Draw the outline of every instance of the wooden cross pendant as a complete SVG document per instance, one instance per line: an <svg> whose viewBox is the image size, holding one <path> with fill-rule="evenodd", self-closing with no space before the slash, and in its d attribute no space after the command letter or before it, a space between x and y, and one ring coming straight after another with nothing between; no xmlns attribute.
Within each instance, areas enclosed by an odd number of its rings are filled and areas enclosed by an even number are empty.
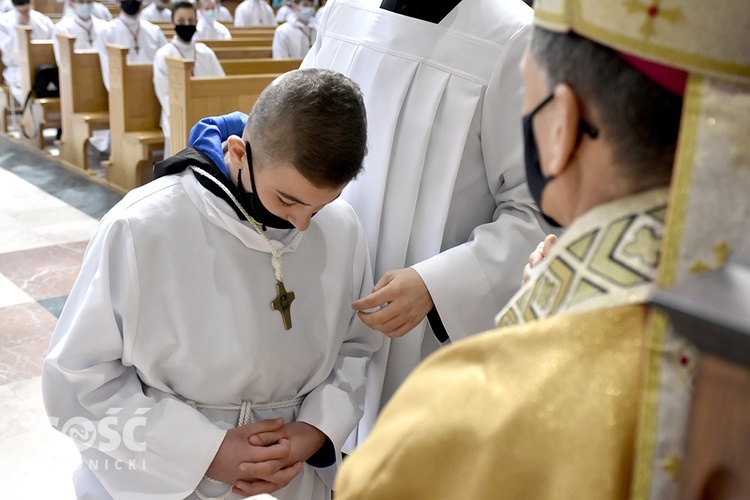
<svg viewBox="0 0 750 500"><path fill-rule="evenodd" d="M270 303L273 310L277 310L281 313L285 329L288 330L292 328L291 311L291 304L295 298L294 292L287 292L282 281L278 281L276 286L277 290L277 298Z"/></svg>

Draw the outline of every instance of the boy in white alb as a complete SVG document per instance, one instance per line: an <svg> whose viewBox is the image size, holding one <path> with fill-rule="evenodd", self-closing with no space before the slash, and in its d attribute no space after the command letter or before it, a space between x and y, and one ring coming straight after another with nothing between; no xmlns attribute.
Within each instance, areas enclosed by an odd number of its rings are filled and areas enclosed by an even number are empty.
<svg viewBox="0 0 750 500"><path fill-rule="evenodd" d="M172 15L172 11L170 8L171 4L171 0L155 0L154 2L149 4L141 10L141 18L148 21L169 21Z"/></svg>
<svg viewBox="0 0 750 500"><path fill-rule="evenodd" d="M232 38L229 29L218 21L220 10L215 0L201 0L198 12L198 20L195 40L228 40Z"/></svg>
<svg viewBox="0 0 750 500"><path fill-rule="evenodd" d="M251 26L270 26L275 27L277 24L274 12L270 5L264 0L245 0L238 5L235 11L235 17L234 24L236 27Z"/></svg>
<svg viewBox="0 0 750 500"><path fill-rule="evenodd" d="M304 58L316 40L317 34L317 23L314 18L315 11L312 0L294 0L297 10L296 18L281 25L275 30L272 48L272 55L274 59L291 59Z"/></svg>
<svg viewBox="0 0 750 500"><path fill-rule="evenodd" d="M166 57L189 59L194 61L193 76L200 77L223 77L225 73L213 50L202 43L196 43L193 39L196 32L196 11L192 3L182 1L175 4L172 13L172 19L175 29L175 35L170 43L166 44L157 51L153 65L153 80L156 95L162 107L160 125L163 131L165 140L165 157L169 156L169 139L170 135L169 116L169 84Z"/></svg>
<svg viewBox="0 0 750 500"><path fill-rule="evenodd" d="M109 62L106 48L107 44L119 45L129 47L127 58L127 64L147 62L152 64L157 50L167 43L166 37L158 26L140 18L139 13L141 6L141 0L121 0L120 4L121 12L118 17L107 23L100 33L95 45L99 53L102 72L102 78L105 86L109 91Z"/></svg>
<svg viewBox="0 0 750 500"><path fill-rule="evenodd" d="M216 20L222 23L233 23L234 19L233 15L227 8L222 5L220 0L216 0L216 7L217 15ZM203 13L199 8L198 13L198 20L200 21L202 19Z"/></svg>
<svg viewBox="0 0 750 500"><path fill-rule="evenodd" d="M90 15L101 20L105 21L109 21L113 19L112 13L110 11L106 6L101 3L97 1L91 1L91 11ZM76 11L75 7L71 1L65 2L63 12L63 18L73 15Z"/></svg>
<svg viewBox="0 0 750 500"><path fill-rule="evenodd" d="M14 99L22 105L26 97L21 88L21 74L19 68L19 51L18 38L15 27L23 25L32 27L31 40L51 40L54 32L54 24L47 16L33 9L29 0L13 0L13 9L0 15L0 51L2 55L2 61L4 65L3 76L5 83L9 88Z"/></svg>
<svg viewBox="0 0 750 500"><path fill-rule="evenodd" d="M54 27L53 48L58 66L60 65L59 52L59 42L57 39L57 34L67 34L75 37L74 52L92 52L96 51L95 43L99 33L106 25L106 21L98 18L93 15L94 7L97 3L90 0L69 0L67 4L70 6L70 14L63 17Z"/></svg>
<svg viewBox="0 0 750 500"><path fill-rule="evenodd" d="M382 345L383 336L361 324L350 304L370 291L372 280L364 232L352 208L337 197L361 168L367 140L365 109L357 85L334 71L311 69L285 73L261 93L244 128L241 113L201 121L191 132L191 147L155 166L156 180L132 191L103 218L88 247L80 273L59 320L42 373L44 404L54 426L77 440L83 460L74 477L78 498L174 499L216 497L232 500L260 493L273 493L278 500L330 500L332 481L341 459L341 447L363 413L366 365L372 353ZM243 135L229 135L224 153L219 138L230 130ZM322 125L329 131L325 142L318 138Z"/></svg>

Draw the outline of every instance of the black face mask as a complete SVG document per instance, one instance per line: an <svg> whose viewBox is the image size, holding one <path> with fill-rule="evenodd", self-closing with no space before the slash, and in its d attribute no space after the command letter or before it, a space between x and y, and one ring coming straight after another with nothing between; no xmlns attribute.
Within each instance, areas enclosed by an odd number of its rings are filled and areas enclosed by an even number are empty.
<svg viewBox="0 0 750 500"><path fill-rule="evenodd" d="M555 178L553 176L545 177L542 171L536 142L533 129L533 117L536 114L553 99L554 95L551 94L546 98L528 114L522 117L524 139L525 161L525 167L528 187L535 202L541 211L541 204L543 191L549 181ZM580 121L579 137L581 132L588 134L594 139L598 136L598 130L587 122ZM548 223L555 227L561 227L559 223L542 212L543 216Z"/></svg>
<svg viewBox="0 0 750 500"><path fill-rule="evenodd" d="M121 10L128 15L133 16L137 14L140 8L141 4L141 0L121 0L120 5Z"/></svg>
<svg viewBox="0 0 750 500"><path fill-rule="evenodd" d="M252 192L247 192L242 185L241 174L241 168L238 174L238 181L237 183L240 194L240 202L245 209L252 218L263 226L264 231L266 226L281 229L291 229L295 226L290 222L275 215L266 209L257 194L252 163L252 157L250 144L245 140L247 162L249 169L251 181Z"/></svg>
<svg viewBox="0 0 750 500"><path fill-rule="evenodd" d="M195 25L175 25L175 32L179 38L185 42L185 43L189 43L196 32L197 26Z"/></svg>

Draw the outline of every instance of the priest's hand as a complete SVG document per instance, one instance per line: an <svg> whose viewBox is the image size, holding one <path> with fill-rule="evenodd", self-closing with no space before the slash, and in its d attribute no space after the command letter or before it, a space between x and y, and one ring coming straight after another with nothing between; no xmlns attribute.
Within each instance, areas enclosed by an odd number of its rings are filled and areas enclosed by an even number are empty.
<svg viewBox="0 0 750 500"><path fill-rule="evenodd" d="M291 466L284 470L277 469L276 475L269 475L263 478L252 476L241 471L240 465L246 462L265 463L276 461L286 463L290 453L291 445L288 441L280 441L268 446L258 446L250 443L251 437L257 434L277 431L283 428L284 424L283 418L279 418L241 426L228 431L215 457L206 472L206 476L221 482L234 485L240 482L248 482L253 481L254 489L259 493L270 493L281 488L290 482L301 470L301 464Z"/></svg>
<svg viewBox="0 0 750 500"><path fill-rule="evenodd" d="M304 422L291 422L276 430L256 434L250 437L249 441L252 446L275 446L280 443L288 443L290 447L290 452L287 457L261 462L251 462L240 464L240 470L247 475L271 483L277 480L280 474L298 466L297 473L301 470L302 464L307 460L327 442L327 436L317 428ZM240 481L234 484L236 490L243 494L252 495L269 491L259 488L263 482ZM296 472L284 485L279 487L286 486L296 476Z"/></svg>
<svg viewBox="0 0 750 500"><path fill-rule="evenodd" d="M391 338L401 337L418 325L435 305L424 282L418 273L413 268L406 268L386 273L373 288L373 293L353 303L352 307L359 311L358 315L363 322L371 328L379 331ZM380 307L379 310L371 312L365 310Z"/></svg>
<svg viewBox="0 0 750 500"><path fill-rule="evenodd" d="M534 251L530 254L528 263L524 268L523 273L522 284L527 282L530 279L532 270L540 263L542 262L551 251L557 241L557 235L551 234L546 237L544 241L540 243Z"/></svg>

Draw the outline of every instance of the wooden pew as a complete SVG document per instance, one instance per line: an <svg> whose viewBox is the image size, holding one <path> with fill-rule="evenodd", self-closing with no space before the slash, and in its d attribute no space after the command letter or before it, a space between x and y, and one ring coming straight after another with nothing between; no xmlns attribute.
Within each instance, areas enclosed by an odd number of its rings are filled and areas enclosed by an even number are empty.
<svg viewBox="0 0 750 500"><path fill-rule="evenodd" d="M213 49L216 56L219 61L226 59L247 59L272 58L272 50L271 46L266 46L264 47L220 47Z"/></svg>
<svg viewBox="0 0 750 500"><path fill-rule="evenodd" d="M219 78L191 78L192 61L181 59L167 58L169 78L170 124L170 154L174 154L187 147L188 134L193 125L203 117L223 114L238 110L248 112L267 85L283 72L273 73L236 75ZM267 60L258 68L266 68Z"/></svg>
<svg viewBox="0 0 750 500"><path fill-rule="evenodd" d="M297 69L301 66L302 59L280 59L263 58L259 59L227 59L219 61L227 76L236 75L259 74L280 74Z"/></svg>
<svg viewBox="0 0 750 500"><path fill-rule="evenodd" d="M19 67L21 78L21 85L23 96L27 95L32 86L36 68L45 64L56 65L54 54L52 40L31 40L31 34L32 28L28 26L16 26L19 51ZM31 116L33 112L39 119L37 138L30 139L32 145L44 150L44 138L42 132L45 127L61 127L60 98L32 98L30 104L31 110L24 116L24 126L29 133L35 132L29 130L32 125Z"/></svg>
<svg viewBox="0 0 750 500"><path fill-rule="evenodd" d="M34 0L33 5L34 9L52 18L53 15L57 14L58 16L62 14L64 7L64 3L60 2L56 0Z"/></svg>
<svg viewBox="0 0 750 500"><path fill-rule="evenodd" d="M152 165L150 161L155 151L164 149L164 137L159 125L161 108L155 94L153 83L153 68L151 63L127 64L126 59L129 48L120 46L108 45L107 49L109 57L110 77L109 108L110 115L111 145L110 165L107 170L107 180L127 191L149 181L152 177Z"/></svg>
<svg viewBox="0 0 750 500"><path fill-rule="evenodd" d="M197 42L206 44L209 47L213 49L222 48L228 48L232 47L236 48L249 47L270 47L273 41L273 37L250 37L246 38L235 38L228 40L196 40Z"/></svg>
<svg viewBox="0 0 750 500"><path fill-rule="evenodd" d="M75 37L64 34L58 34L60 57L59 69L61 98L62 124L61 157L71 164L88 172L87 145L94 130L109 129L109 111L108 93L103 83L99 55L95 52L74 52Z"/></svg>

